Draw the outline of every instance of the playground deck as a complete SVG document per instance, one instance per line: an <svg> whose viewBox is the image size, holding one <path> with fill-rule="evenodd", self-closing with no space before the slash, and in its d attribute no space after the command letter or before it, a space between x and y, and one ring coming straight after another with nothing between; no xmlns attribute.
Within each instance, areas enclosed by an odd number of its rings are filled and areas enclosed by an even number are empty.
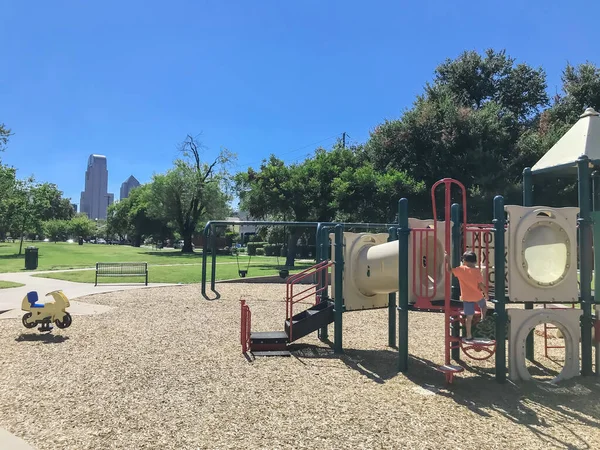
<svg viewBox="0 0 600 450"><path fill-rule="evenodd" d="M221 298L213 302L202 299L197 285L104 294L81 298L85 302L115 307L98 316L75 316L69 330L56 330L48 337L40 337L35 330L24 330L20 320L0 320L1 363L0 378L0 425L39 449L156 448L166 449L216 448L440 448L444 447L505 449L600 448L599 379L579 377L556 387L544 384L500 385L493 380L493 362L471 362L449 388L436 368L444 362L443 314L410 312L410 371L405 375L396 373L397 352L387 347L387 310L373 310L344 314L344 356L338 357L313 334L299 340L291 358L260 358L251 363L240 354L240 298L246 298L253 311L252 329L258 331L282 330L285 317L284 289L283 285L240 284L218 284ZM538 337L536 351L539 360L553 368L543 357L543 340Z"/></svg>

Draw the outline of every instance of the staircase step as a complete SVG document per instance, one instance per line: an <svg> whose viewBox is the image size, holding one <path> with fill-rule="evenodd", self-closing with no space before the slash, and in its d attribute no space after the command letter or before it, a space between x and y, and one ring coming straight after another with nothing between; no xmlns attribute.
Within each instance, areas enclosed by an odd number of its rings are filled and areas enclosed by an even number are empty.
<svg viewBox="0 0 600 450"><path fill-rule="evenodd" d="M286 350L281 350L277 351L252 351L252 354L256 357L275 357L273 356L284 357L291 356L290 352Z"/></svg>
<svg viewBox="0 0 600 450"><path fill-rule="evenodd" d="M287 344L288 340L287 334L283 331L275 331L273 332L251 332L250 339L251 343L262 344Z"/></svg>
<svg viewBox="0 0 600 450"><path fill-rule="evenodd" d="M333 311L334 306L333 302L328 301L326 302L319 303L306 310L294 315L292 318L292 329L290 342L294 341L327 325L332 322L334 318ZM290 321L289 319L285 321L285 330L288 335L290 334Z"/></svg>

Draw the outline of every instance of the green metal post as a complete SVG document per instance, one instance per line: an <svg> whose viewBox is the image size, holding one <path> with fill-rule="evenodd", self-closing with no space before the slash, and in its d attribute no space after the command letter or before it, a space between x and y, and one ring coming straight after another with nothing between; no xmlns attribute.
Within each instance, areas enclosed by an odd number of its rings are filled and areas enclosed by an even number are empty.
<svg viewBox="0 0 600 450"><path fill-rule="evenodd" d="M404 372L408 370L408 318L409 296L409 279L408 275L409 253L409 238L410 230L408 224L408 201L405 197L399 201L398 210L398 241L399 245L398 278L399 285L398 294L398 329L399 333L398 342L398 347L399 357L398 368L399 372Z"/></svg>
<svg viewBox="0 0 600 450"><path fill-rule="evenodd" d="M343 254L343 234L344 226L339 224L335 226L335 273L334 314L334 353L343 353L342 336L343 297L343 271L344 267Z"/></svg>
<svg viewBox="0 0 600 450"><path fill-rule="evenodd" d="M507 319L505 305L505 259L504 252L502 250L494 252L495 282L495 313L494 313L496 325L496 347L495 360L496 380L501 383L505 382L506 378L506 329ZM504 200L502 196L496 196L494 199L494 240L496 249L504 249L505 235L505 221Z"/></svg>
<svg viewBox="0 0 600 450"><path fill-rule="evenodd" d="M217 239L216 226L214 226L212 230L211 237L211 269L212 267L211 276L211 289L214 293L216 282L216 267Z"/></svg>
<svg viewBox="0 0 600 450"><path fill-rule="evenodd" d="M528 167L523 170L523 206L533 206L533 177L531 169ZM526 339L525 346L525 352L526 358L530 361L535 361L534 344L534 330L532 330ZM525 304L525 310L532 310L534 307L534 303L529 302Z"/></svg>
<svg viewBox="0 0 600 450"><path fill-rule="evenodd" d="M581 375L588 376L593 374L592 367L592 338L591 333L593 321L592 314L591 284L592 270L591 263L592 259L591 224L590 197L590 175L589 158L583 155L578 158L577 164L578 168L578 191L580 212L578 221L579 225L579 254L581 305L582 312L581 323Z"/></svg>
<svg viewBox="0 0 600 450"><path fill-rule="evenodd" d="M396 349L396 296L396 292L389 293L388 302L388 346ZM388 242L397 240L397 229L391 226L388 231L389 233Z"/></svg>
<svg viewBox="0 0 600 450"><path fill-rule="evenodd" d="M319 224L317 234L317 254L318 256L317 263L328 260L329 244L329 232L332 227ZM329 301L328 288L326 285L327 280L322 276L320 285L318 287L324 289L321 295L320 302ZM318 338L322 341L327 341L329 337L328 334L328 326L326 325L320 329L318 333Z"/></svg>
<svg viewBox="0 0 600 450"><path fill-rule="evenodd" d="M454 203L451 207L452 233L452 244L451 257L452 267L456 267L460 265L461 247L461 225L460 204ZM460 288L459 283L456 277L452 276L452 282L451 297L454 299L459 299L460 295ZM450 324L452 337L460 337L461 325L459 321L454 322ZM451 356L453 360L460 361L460 348L455 345L451 350Z"/></svg>
<svg viewBox="0 0 600 450"><path fill-rule="evenodd" d="M592 211L597 211L600 207L600 172L596 167L591 175L592 177Z"/></svg>
<svg viewBox="0 0 600 450"><path fill-rule="evenodd" d="M208 255L208 243L210 228L204 229L203 238L203 243L202 266L202 276L201 287L202 295L207 299L206 286L207 271Z"/></svg>

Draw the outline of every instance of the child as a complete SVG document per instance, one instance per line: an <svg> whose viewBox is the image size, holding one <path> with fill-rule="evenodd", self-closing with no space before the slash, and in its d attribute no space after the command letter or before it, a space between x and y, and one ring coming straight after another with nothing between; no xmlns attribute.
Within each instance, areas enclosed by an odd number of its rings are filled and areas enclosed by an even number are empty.
<svg viewBox="0 0 600 450"><path fill-rule="evenodd" d="M481 320L483 321L485 317L487 309L486 300L487 295L481 272L476 266L477 258L474 252L468 251L462 255L462 265L452 269L447 253L446 255L447 269L451 273L459 280L461 292L461 299L464 305L464 313L467 317L466 322L466 341L473 340L472 331L472 322L475 311L475 304L479 305L481 312Z"/></svg>

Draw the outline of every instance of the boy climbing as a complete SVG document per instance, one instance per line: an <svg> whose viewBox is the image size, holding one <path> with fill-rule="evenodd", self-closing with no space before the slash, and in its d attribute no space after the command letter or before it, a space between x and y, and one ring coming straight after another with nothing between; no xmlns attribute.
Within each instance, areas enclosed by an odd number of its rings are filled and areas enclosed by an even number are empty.
<svg viewBox="0 0 600 450"><path fill-rule="evenodd" d="M472 340L472 322L475 311L475 304L478 305L481 311L481 320L484 321L487 310L486 300L487 296L486 287L483 281L481 272L476 266L477 258L474 252L468 251L463 254L461 259L462 263L460 266L453 268L447 253L446 256L447 270L453 274L459 281L461 293L461 299L464 305L464 313L466 316L466 341Z"/></svg>

